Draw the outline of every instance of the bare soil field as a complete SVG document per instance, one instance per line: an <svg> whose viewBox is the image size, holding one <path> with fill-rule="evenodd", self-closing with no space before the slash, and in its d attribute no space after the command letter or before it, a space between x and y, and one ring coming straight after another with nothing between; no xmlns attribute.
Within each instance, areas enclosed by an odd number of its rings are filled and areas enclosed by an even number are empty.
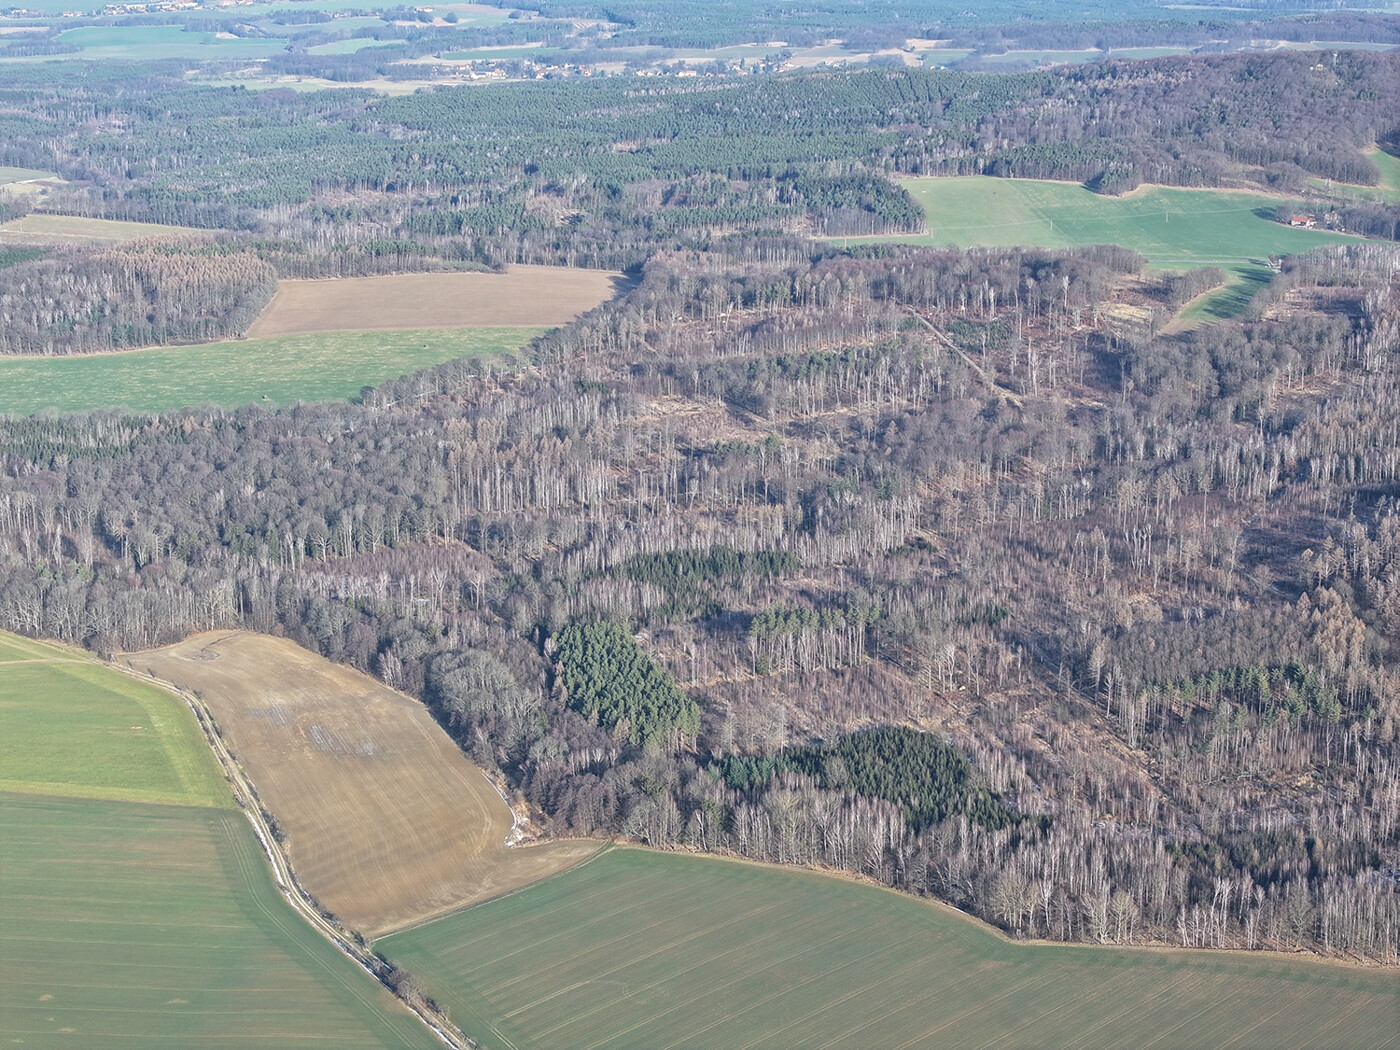
<svg viewBox="0 0 1400 1050"><path fill-rule="evenodd" d="M263 807L272 814L284 836L289 859L303 887L349 928L373 937L515 889L582 861L597 849L598 842L568 841L507 848L504 843L514 824L510 808L479 769L466 758L421 704L362 674L323 659L286 640L244 632L213 632L161 649L125 655L125 663L197 695L212 713L222 737L256 786Z"/></svg>
<svg viewBox="0 0 1400 1050"><path fill-rule="evenodd" d="M321 280L290 280L281 282L274 296L247 334L254 338L321 332L470 327L555 326L564 324L616 294L626 279L617 272L519 265L502 274L470 272L408 274Z"/></svg>
<svg viewBox="0 0 1400 1050"><path fill-rule="evenodd" d="M117 244L149 237L183 234L208 234L208 230L196 230L192 228L42 213L33 213L0 226L0 243L34 244L39 245L76 243Z"/></svg>

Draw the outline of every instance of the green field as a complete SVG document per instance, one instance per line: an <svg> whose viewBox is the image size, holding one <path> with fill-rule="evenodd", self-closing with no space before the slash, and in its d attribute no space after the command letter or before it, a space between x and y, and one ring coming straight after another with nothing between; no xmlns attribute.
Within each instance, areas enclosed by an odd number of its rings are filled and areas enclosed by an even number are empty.
<svg viewBox="0 0 1400 1050"><path fill-rule="evenodd" d="M0 166L0 185L56 177L54 172L39 170Z"/></svg>
<svg viewBox="0 0 1400 1050"><path fill-rule="evenodd" d="M901 180L927 214L928 234L850 239L865 243L887 241L957 247L1035 246L1063 248L1115 243L1141 253L1153 267L1177 270L1220 265L1232 278L1222 292L1195 305L1194 313L1202 320L1235 315L1270 274L1264 260L1271 254L1301 253L1317 246L1355 239L1323 231L1294 229L1272 221L1278 199L1243 191L1145 187L1124 198L1096 194L1075 183L968 176L947 178L925 177Z"/></svg>
<svg viewBox="0 0 1400 1050"><path fill-rule="evenodd" d="M498 355L518 350L546 328L483 328L312 334L70 357L0 357L0 413L31 414L42 410L81 411L105 408L157 411L193 405L232 407L254 402L275 406L300 401L347 399L358 395L362 388L458 357Z"/></svg>
<svg viewBox="0 0 1400 1050"><path fill-rule="evenodd" d="M8 660L8 648L0 651L0 791L211 806L231 805L227 787L194 720L180 700L168 692L100 666L89 659L62 654L52 659Z"/></svg>
<svg viewBox="0 0 1400 1050"><path fill-rule="evenodd" d="M247 819L237 810L193 716L178 698L65 648L0 633L0 965L0 1043L45 1047L429 1047L439 1044L372 979L315 932L282 900Z"/></svg>
<svg viewBox="0 0 1400 1050"><path fill-rule="evenodd" d="M67 57L140 61L176 58L253 58L264 57L285 50L287 41L283 39L222 38L211 32L185 32L180 26L90 26L68 30L58 35L59 42L78 46L82 50ZM66 56L41 56L46 59Z"/></svg>
<svg viewBox="0 0 1400 1050"><path fill-rule="evenodd" d="M1275 956L1013 944L964 917L911 897L814 873L618 848L583 866L519 892L377 942L377 948L415 973L464 1031L491 1047L892 1047L1376 1047L1397 1045L1400 974Z"/></svg>

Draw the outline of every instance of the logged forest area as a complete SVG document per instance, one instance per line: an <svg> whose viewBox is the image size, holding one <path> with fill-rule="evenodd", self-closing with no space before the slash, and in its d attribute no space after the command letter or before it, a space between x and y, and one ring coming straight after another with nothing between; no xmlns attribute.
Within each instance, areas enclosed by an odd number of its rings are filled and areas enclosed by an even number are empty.
<svg viewBox="0 0 1400 1050"><path fill-rule="evenodd" d="M1400 62L1393 53L1357 50L1115 60L1015 74L871 67L709 82L676 76L480 86L396 96L192 86L165 72L93 66L81 81L44 66L0 67L4 163L60 175L43 197L0 197L5 220L40 212L180 226L181 233L116 246L35 245L0 253L0 352L41 356L243 337L283 281L552 265L593 270L598 293L516 355L461 356L330 403L0 416L0 627L114 656L231 628L276 634L420 699L473 761L501 779L542 832L840 870L954 904L1023 939L1306 952L1393 966L1400 956L1400 251L1376 153L1400 142ZM1166 269L1114 243L1067 248L835 243L844 235L937 234L903 175L1061 179L1110 196L1151 184L1268 194L1260 221L1331 226L1335 243L1268 259L1230 319L1184 324L1180 311L1227 280L1220 268Z"/></svg>

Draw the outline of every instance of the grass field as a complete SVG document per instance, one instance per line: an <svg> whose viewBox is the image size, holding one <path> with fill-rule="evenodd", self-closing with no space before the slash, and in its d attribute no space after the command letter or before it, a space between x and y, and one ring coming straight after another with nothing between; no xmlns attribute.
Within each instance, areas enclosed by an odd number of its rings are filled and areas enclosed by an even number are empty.
<svg viewBox="0 0 1400 1050"><path fill-rule="evenodd" d="M1396 1047L1400 974L1269 956L1012 944L969 919L908 896L811 873L727 861L621 849L524 891L379 941L376 948L416 973L462 1029L492 1048L811 1047L1325 1047Z"/></svg>
<svg viewBox="0 0 1400 1050"><path fill-rule="evenodd" d="M55 178L55 173L39 170L0 166L0 185L6 185L18 182L24 182L39 179Z"/></svg>
<svg viewBox="0 0 1400 1050"><path fill-rule="evenodd" d="M43 56L47 59L67 57L95 60L105 59L139 61L176 58L217 59L235 59L264 57L285 50L287 41L283 39L249 39L219 36L212 32L185 32L180 26L90 26L68 30L58 35L59 42L78 46L82 51L66 56Z"/></svg>
<svg viewBox="0 0 1400 1050"><path fill-rule="evenodd" d="M291 280L281 282L275 295L248 333L253 338L335 331L361 331L460 327L559 326L617 294L625 278L615 272L544 266L512 266L506 273L462 272L405 274L329 280Z"/></svg>
<svg viewBox="0 0 1400 1050"><path fill-rule="evenodd" d="M0 1041L32 1047L429 1047L439 1044L376 983L319 936L281 900L244 816L234 811L0 794L0 922L5 950L0 953Z"/></svg>
<svg viewBox="0 0 1400 1050"><path fill-rule="evenodd" d="M116 244L149 237L185 234L206 234L210 231L182 227L42 213L33 213L0 226L0 243L13 242L28 244Z"/></svg>
<svg viewBox="0 0 1400 1050"><path fill-rule="evenodd" d="M864 239L965 247L1024 245L1063 248L1113 243L1139 252L1155 267L1178 270L1221 265L1232 277L1227 287L1193 307L1199 321L1235 315L1271 273L1263 261L1271 254L1289 254L1351 239L1324 231L1293 229L1271 220L1278 200L1252 192L1145 187L1121 198L1096 194L1074 183L970 176L947 178L911 178L901 182L926 210L928 234Z"/></svg>
<svg viewBox="0 0 1400 1050"><path fill-rule="evenodd" d="M509 806L418 702L388 689L376 680L307 652L289 641L243 632L222 632L195 637L163 649L126 655L126 663L199 694L286 837L286 850L301 884L350 928L374 935L515 888L582 860L596 850L597 843L565 842L509 849L503 844L513 825Z"/></svg>
<svg viewBox="0 0 1400 1050"><path fill-rule="evenodd" d="M49 655L14 656L14 642L0 650L0 791L211 806L230 806L229 791L192 716L176 696L54 647Z"/></svg>
<svg viewBox="0 0 1400 1050"><path fill-rule="evenodd" d="M483 328L313 334L69 357L0 357L0 413L30 414L46 409L77 411L119 407L139 411L158 411L193 405L232 407L256 401L273 407L300 401L347 399L358 395L362 388L461 356L491 356L517 351L546 328Z"/></svg>
<svg viewBox="0 0 1400 1050"><path fill-rule="evenodd" d="M281 898L246 818L234 808L227 787L192 715L178 698L67 648L0 633L0 946L0 1042L35 1047L421 1047L438 1045L425 1028L357 966L314 932Z"/></svg>

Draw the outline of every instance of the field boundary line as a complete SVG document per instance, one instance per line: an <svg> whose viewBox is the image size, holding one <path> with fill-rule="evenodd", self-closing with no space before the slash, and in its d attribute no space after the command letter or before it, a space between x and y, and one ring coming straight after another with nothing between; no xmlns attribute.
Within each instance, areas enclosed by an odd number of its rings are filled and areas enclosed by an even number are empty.
<svg viewBox="0 0 1400 1050"><path fill-rule="evenodd" d="M136 669L113 663L115 667L136 680L153 682L181 698L193 713L208 743L235 793L235 799L248 819L270 865L275 883L282 896L309 925L353 961L380 985L385 987L447 1046L455 1050L477 1050L478 1044L455 1027L445 1014L420 1002L414 1002L400 995L386 984L387 965L372 951L359 945L313 906L311 897L300 885L290 863L268 824L252 782L223 741L212 715L201 699L150 673L143 674Z"/></svg>

